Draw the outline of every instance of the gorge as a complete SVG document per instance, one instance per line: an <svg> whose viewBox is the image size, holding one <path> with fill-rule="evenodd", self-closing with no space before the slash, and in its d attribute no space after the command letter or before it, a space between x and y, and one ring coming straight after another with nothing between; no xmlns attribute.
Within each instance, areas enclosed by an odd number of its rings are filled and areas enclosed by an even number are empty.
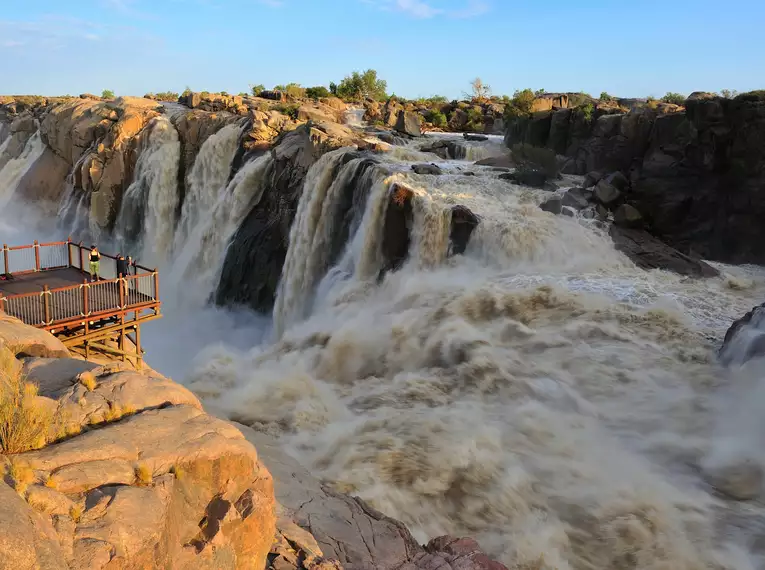
<svg viewBox="0 0 765 570"><path fill-rule="evenodd" d="M32 104L16 101L0 106L0 238L19 243L66 236L132 255L161 271L165 319L145 330L148 364L186 386L210 413L237 423L259 450L286 454L268 467L279 487L278 465L287 473L310 473L327 501L349 495L407 526L416 541L400 558L365 558L343 547L309 514L293 519L346 567L398 568L413 561L412 549L441 535L470 536L506 568L539 569L755 569L765 564L763 482L762 362L731 357L727 369L715 357L730 324L763 300L765 273L760 266L725 263L763 263L757 192L762 186L763 100L729 102L700 96L677 112L595 110L593 124L581 125L575 109L559 107L509 122L504 136L413 135L406 109L396 109L394 131L361 124L358 112L335 100L301 104L294 118L259 100L238 114L133 98L48 100ZM592 172L624 174L623 203L637 208L651 234L668 242L649 251L644 230L623 226L591 195L576 209L563 204ZM508 147L520 142L555 150L565 173L540 189L509 180L514 168ZM613 235L637 231L631 251ZM560 198L559 216L539 207ZM741 325L758 332L756 318ZM749 340L737 352L752 355Z"/></svg>

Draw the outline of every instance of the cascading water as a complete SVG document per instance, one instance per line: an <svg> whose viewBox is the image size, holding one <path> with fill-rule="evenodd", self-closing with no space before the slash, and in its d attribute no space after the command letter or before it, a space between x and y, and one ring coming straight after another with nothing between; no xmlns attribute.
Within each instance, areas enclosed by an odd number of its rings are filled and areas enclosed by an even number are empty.
<svg viewBox="0 0 765 570"><path fill-rule="evenodd" d="M45 149L41 139L39 131L37 131L28 140L21 155L16 158L10 158L0 170L0 208L2 208L11 201L16 191L18 185L24 176L34 164L42 155ZM7 144L11 141L10 137L3 145L0 145L0 156L5 152Z"/></svg>
<svg viewBox="0 0 765 570"><path fill-rule="evenodd" d="M180 155L180 143L177 132L168 117L160 116L153 119L147 127L148 135L143 141L142 147L135 169L134 179L123 195L121 208L116 220L115 229L117 240L126 250L137 256L145 263L155 266L167 260L172 250L176 213L179 203L177 180Z"/></svg>
<svg viewBox="0 0 765 570"><path fill-rule="evenodd" d="M334 224L335 183L346 174L339 153L325 157L310 170L294 224L274 317L282 333L278 342L243 355L218 346L201 355L189 385L206 400L237 419L275 436L321 478L404 521L422 541L439 534L470 535L512 567L550 569L734 569L762 567L761 552L750 544L765 531L758 522L765 512L759 503L743 507L716 495L699 471L715 442L715 399L723 372L714 362L709 337L718 338L732 319L747 310L753 295L763 292L762 281L746 292L729 287L726 280L691 281L663 271L643 272L615 250L604 228L591 220L552 216L537 207L550 193L511 185L486 168L469 177L450 171L441 176L415 175L404 165L385 157L367 195L364 216L335 267L327 268L324 244ZM348 257L378 259L388 203L395 185L412 193L410 262L376 285L373 272L348 271ZM452 205L462 203L482 218L464 256L447 257ZM756 456L763 459L761 440Z"/></svg>
<svg viewBox="0 0 765 570"><path fill-rule="evenodd" d="M326 155L309 170L293 226L274 313L280 335L274 344L258 344L262 323L254 325L250 313L233 326L230 314L205 313L205 327L188 327L210 343L185 381L210 405L276 438L319 477L405 522L421 541L443 533L472 536L512 568L558 569L743 570L763 567L765 509L754 468L765 464L761 372L756 360L727 373L714 362L713 342L765 292L763 273L752 270L746 288L741 278L695 281L662 271L643 272L615 250L604 227L594 220L553 216L537 207L550 193L511 185L489 169L439 160L444 175L414 175L407 160L422 160L414 148L410 154L349 155L346 149ZM226 128L205 143L189 176L189 192L174 236L158 222L151 229L159 243L170 243L171 260L162 266L167 318L197 317L216 283L227 244L250 209L261 200L272 164L270 155L246 163L229 182L237 128ZM408 234L409 259L398 271L380 277L392 193L403 188L410 197L410 217L397 231ZM135 193L146 196L145 214L171 211L162 183L165 161L149 160L147 141L145 173L137 166ZM739 504L714 490L707 476L734 472L743 462L757 500ZM451 212L459 203L480 217L464 255L448 257ZM184 367L195 348L176 337L183 328L175 321L173 332L149 342L153 353L173 353ZM79 220L88 198L71 188L62 211ZM0 179L17 180L25 163L0 170ZM31 161L42 152L39 138L24 149ZM726 267L725 272L744 274L748 269ZM463 176L459 170L468 167L476 176ZM735 389L720 399L729 382Z"/></svg>

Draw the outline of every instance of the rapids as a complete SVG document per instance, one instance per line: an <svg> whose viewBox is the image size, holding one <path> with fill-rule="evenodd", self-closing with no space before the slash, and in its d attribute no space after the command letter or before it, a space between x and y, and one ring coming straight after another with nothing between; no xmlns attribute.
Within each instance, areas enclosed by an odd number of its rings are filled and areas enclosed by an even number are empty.
<svg viewBox="0 0 765 570"><path fill-rule="evenodd" d="M758 362L728 371L717 365L715 352L729 323L763 300L765 274L761 268L720 266L724 277L701 281L661 271L643 271L614 249L603 223L578 217L553 216L537 207L550 193L509 184L490 168L472 166L471 160L502 151L496 141L466 143L465 160L444 161L420 150L421 142L374 159L346 159L347 148L326 154L309 169L292 228L272 318L205 305L218 280L225 251L237 228L265 191L270 155L247 162L231 177L239 126L229 125L205 141L188 179L189 189L180 209L168 175L178 160L174 130L167 120L155 122L118 220L115 244L161 265L166 318L145 332L149 363L190 387L212 409L269 434L317 476L341 491L360 496L388 515L403 521L421 542L440 534L469 535L513 569L743 570L765 567L765 509L761 499L741 504L715 491L703 474L710 464L765 463L765 422L759 418L765 399ZM384 222L394 188L405 188L412 196L411 244L408 263L381 278ZM482 217L464 255L449 256L450 209L460 203ZM59 210L63 233L88 227L86 198L69 189ZM343 189L354 180L361 198L346 221L339 219ZM202 313L208 321L207 331L178 336L179 325ZM444 175L414 175L409 165L421 159L442 165ZM12 161L0 173L8 196L24 165ZM3 241L20 241L25 234L0 212ZM342 227L347 234L337 256L331 254ZM39 144L30 140L28 156L33 159ZM160 244L149 252L143 243Z"/></svg>

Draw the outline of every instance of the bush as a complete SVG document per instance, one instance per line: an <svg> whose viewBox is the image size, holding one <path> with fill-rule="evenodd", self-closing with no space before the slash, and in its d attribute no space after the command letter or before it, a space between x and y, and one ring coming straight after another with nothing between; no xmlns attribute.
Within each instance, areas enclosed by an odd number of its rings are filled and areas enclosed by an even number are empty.
<svg viewBox="0 0 765 570"><path fill-rule="evenodd" d="M330 91L326 87L322 86L317 86L305 89L305 95L310 98L315 99L330 97L332 95Z"/></svg>
<svg viewBox="0 0 765 570"><path fill-rule="evenodd" d="M684 106L686 98L684 95L677 93L669 92L663 96L661 100L662 102L667 103Z"/></svg>
<svg viewBox="0 0 765 570"><path fill-rule="evenodd" d="M584 118L587 123L591 123L593 118L594 107L592 103L587 103L579 108L582 113Z"/></svg>
<svg viewBox="0 0 765 570"><path fill-rule="evenodd" d="M578 107L591 103L593 98L587 93L583 92L575 93L569 95L569 107Z"/></svg>
<svg viewBox="0 0 765 570"><path fill-rule="evenodd" d="M600 95L599 99L604 102L613 102L617 99L606 92L602 92Z"/></svg>
<svg viewBox="0 0 765 570"><path fill-rule="evenodd" d="M287 105L281 104L283 105L278 105L273 108L283 114L289 116L292 120L297 120L298 117L299 105L295 104Z"/></svg>
<svg viewBox="0 0 765 570"><path fill-rule="evenodd" d="M505 107L505 117L509 119L530 115L532 111L535 98L534 92L530 89L525 89L523 90L516 90L511 100Z"/></svg>
<svg viewBox="0 0 765 570"><path fill-rule="evenodd" d="M470 131L477 132L484 132L485 127L483 112L480 108L472 107L467 112L467 116L468 120L466 125L466 129Z"/></svg>
<svg viewBox="0 0 765 570"><path fill-rule="evenodd" d="M438 128L445 128L448 123L446 115L439 111L435 110L430 110L427 114L426 118L429 123Z"/></svg>
<svg viewBox="0 0 765 570"><path fill-rule="evenodd" d="M289 83L281 89L276 89L286 93L288 97L297 98L304 98L306 95L306 89L302 87L297 83Z"/></svg>
<svg viewBox="0 0 765 570"><path fill-rule="evenodd" d="M107 99L114 99L115 95L114 91L110 90L103 90L102 93L102 98Z"/></svg>
<svg viewBox="0 0 765 570"><path fill-rule="evenodd" d="M371 68L361 73L355 71L350 75L345 77L338 85L330 84L330 92L335 85L334 93L339 97L345 100L356 101L360 101L369 98L381 101L386 100L387 81L377 78L377 72Z"/></svg>
<svg viewBox="0 0 765 570"><path fill-rule="evenodd" d="M732 90L724 89L720 91L720 95L724 98L728 99L732 99L736 97L739 93L735 90Z"/></svg>
<svg viewBox="0 0 765 570"><path fill-rule="evenodd" d="M252 95L257 97L261 92L265 91L265 86L261 84L257 84L253 85L250 85L250 90L252 94Z"/></svg>
<svg viewBox="0 0 765 570"><path fill-rule="evenodd" d="M52 414L37 402L37 386L25 381L15 357L7 348L0 348L0 452L7 454L14 454L42 447L47 441L53 422Z"/></svg>
<svg viewBox="0 0 765 570"><path fill-rule="evenodd" d="M548 178L557 178L559 174L559 167L555 152L549 149L535 146L523 143L514 144L511 150L512 158L518 170L542 171Z"/></svg>

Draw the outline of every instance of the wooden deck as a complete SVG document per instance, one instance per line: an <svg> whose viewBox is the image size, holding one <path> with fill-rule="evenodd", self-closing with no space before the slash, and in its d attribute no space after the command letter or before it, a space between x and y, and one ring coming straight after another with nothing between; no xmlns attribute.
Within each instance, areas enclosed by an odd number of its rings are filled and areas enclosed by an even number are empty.
<svg viewBox="0 0 765 570"><path fill-rule="evenodd" d="M140 368L143 353L140 344L140 325L160 317L159 283L157 271L138 265L133 266L137 274L120 277L116 275L116 258L102 252L100 279L91 282L89 274L84 270L88 249L68 240L63 242L10 247L3 245L0 256L0 310L32 326L47 330L59 337L66 346L73 348L83 345L86 359L92 349L119 354L125 359L134 359ZM130 352L125 341L131 337L135 350ZM118 347L109 346L110 341Z"/></svg>

